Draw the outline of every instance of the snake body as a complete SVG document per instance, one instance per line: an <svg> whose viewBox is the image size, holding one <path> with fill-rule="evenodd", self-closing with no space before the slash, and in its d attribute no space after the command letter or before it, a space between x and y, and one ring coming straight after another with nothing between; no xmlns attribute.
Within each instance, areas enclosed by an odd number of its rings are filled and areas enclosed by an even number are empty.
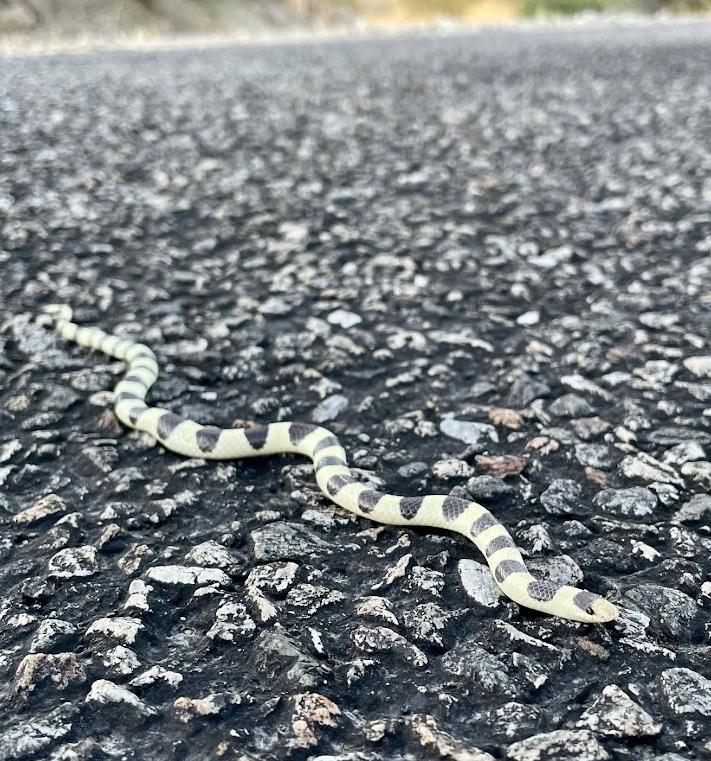
<svg viewBox="0 0 711 761"><path fill-rule="evenodd" d="M45 308L52 324L61 337L126 362L128 370L115 387L114 412L126 427L147 433L172 452L189 457L222 460L290 453L303 455L312 459L319 488L333 502L352 513L385 524L404 526L424 526L457 531L472 541L483 554L501 591L519 605L570 620L593 623L609 622L618 616L618 609L603 597L574 587L537 579L528 572L520 552L504 526L483 506L475 502L448 495L400 496L380 492L358 481L348 467L346 453L334 434L324 427L307 423L281 422L242 428L220 428L195 422L166 409L146 405L146 394L158 375L158 365L155 353L147 345L106 333L95 327L81 327L73 322L71 310L63 305Z"/></svg>

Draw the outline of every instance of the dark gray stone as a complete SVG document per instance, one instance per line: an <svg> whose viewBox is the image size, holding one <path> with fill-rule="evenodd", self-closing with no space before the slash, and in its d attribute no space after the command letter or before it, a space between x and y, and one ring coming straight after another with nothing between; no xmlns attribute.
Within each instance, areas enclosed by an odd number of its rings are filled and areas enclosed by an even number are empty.
<svg viewBox="0 0 711 761"><path fill-rule="evenodd" d="M553 515L573 515L587 512L587 506L583 506L582 495L582 488L578 482L568 479L554 479L540 496L540 501L546 511Z"/></svg>

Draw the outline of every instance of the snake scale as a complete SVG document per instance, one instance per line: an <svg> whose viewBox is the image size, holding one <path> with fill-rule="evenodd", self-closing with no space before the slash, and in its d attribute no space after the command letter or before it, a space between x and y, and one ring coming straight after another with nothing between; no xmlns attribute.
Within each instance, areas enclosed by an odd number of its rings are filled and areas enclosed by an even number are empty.
<svg viewBox="0 0 711 761"><path fill-rule="evenodd" d="M380 492L358 481L349 470L346 453L333 433L321 426L296 422L278 422L250 427L224 429L195 422L163 408L148 406L144 398L159 374L155 353L144 344L106 333L95 327L81 327L73 322L71 308L54 304L44 310L60 337L126 362L128 369L115 388L114 408L116 416L125 426L147 433L169 450L183 456L220 460L290 453L305 455L313 460L316 482L324 495L341 507L358 515L384 524L441 528L457 531L472 541L483 554L500 589L509 598L522 606L570 620L593 623L609 622L618 616L618 609L604 597L573 587L535 578L528 572L521 555L509 533L490 511L476 502L446 495L408 496L404 497Z"/></svg>

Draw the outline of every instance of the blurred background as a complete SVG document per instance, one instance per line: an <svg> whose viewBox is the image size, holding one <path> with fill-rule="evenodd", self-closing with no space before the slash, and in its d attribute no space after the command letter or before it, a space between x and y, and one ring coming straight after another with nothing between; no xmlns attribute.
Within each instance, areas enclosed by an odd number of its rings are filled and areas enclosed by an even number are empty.
<svg viewBox="0 0 711 761"><path fill-rule="evenodd" d="M23 43L47 41L85 42L125 37L153 37L191 34L224 36L235 35L257 36L276 32L299 31L306 33L332 29L353 30L419 24L454 23L470 24L508 22L521 19L580 14L617 14L704 13L711 11L711 0L0 0L0 42L11 41L22 47Z"/></svg>

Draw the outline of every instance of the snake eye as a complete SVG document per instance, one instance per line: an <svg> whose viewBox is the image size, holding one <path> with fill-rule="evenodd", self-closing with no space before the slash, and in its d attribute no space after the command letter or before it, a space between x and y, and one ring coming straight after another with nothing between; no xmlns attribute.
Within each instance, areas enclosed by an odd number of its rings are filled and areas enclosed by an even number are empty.
<svg viewBox="0 0 711 761"><path fill-rule="evenodd" d="M596 615L596 611L592 605L588 605L585 610L587 614L592 616Z"/></svg>

